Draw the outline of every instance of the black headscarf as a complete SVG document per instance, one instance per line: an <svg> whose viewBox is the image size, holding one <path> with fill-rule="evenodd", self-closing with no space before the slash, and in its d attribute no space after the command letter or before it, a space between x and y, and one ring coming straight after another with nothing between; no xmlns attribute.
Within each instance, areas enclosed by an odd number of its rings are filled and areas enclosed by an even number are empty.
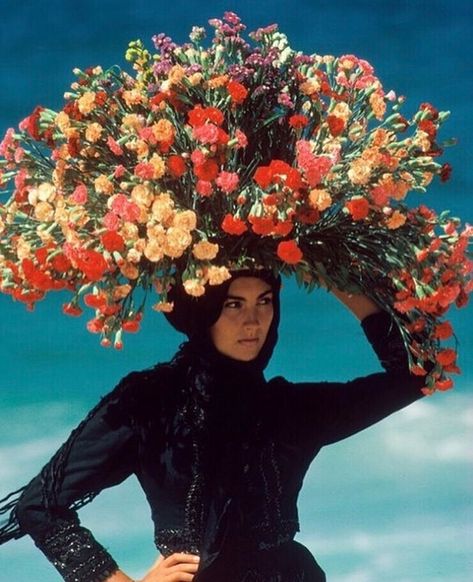
<svg viewBox="0 0 473 582"><path fill-rule="evenodd" d="M165 314L168 321L175 329L185 334L190 340L182 347L199 355L218 369L240 374L261 374L268 364L278 340L278 329L280 318L280 298L281 278L268 270L258 269L233 271L232 277L220 285L207 287L205 294L199 297L194 297L187 294L182 286L173 287L167 296L174 304L173 311ZM273 293L273 318L265 342L256 358L250 361L239 361L221 353L216 349L210 336L210 328L218 320L232 282L241 277L252 277L259 278L270 286Z"/></svg>

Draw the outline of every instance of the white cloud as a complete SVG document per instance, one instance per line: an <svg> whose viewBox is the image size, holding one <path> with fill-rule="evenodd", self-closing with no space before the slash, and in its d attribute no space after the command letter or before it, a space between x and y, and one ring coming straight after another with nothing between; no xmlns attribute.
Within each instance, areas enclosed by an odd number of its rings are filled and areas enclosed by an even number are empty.
<svg viewBox="0 0 473 582"><path fill-rule="evenodd" d="M471 463L473 459L473 448L471 444L473 440L473 406L471 398L455 394L455 398L447 402L440 402L441 395L438 402L431 400L423 400L397 414L395 422L385 423L383 427L381 437L388 454L401 455L404 460L424 463L433 461L443 463Z"/></svg>

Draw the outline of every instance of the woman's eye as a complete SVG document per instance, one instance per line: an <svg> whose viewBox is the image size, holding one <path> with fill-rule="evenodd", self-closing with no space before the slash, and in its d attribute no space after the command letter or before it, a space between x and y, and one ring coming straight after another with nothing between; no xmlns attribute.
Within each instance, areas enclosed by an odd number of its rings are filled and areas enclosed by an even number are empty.
<svg viewBox="0 0 473 582"><path fill-rule="evenodd" d="M272 297L265 297L261 299L259 303L262 305L267 305L272 304Z"/></svg>
<svg viewBox="0 0 473 582"><path fill-rule="evenodd" d="M237 308L241 306L240 302L236 301L230 301L226 303L225 302L224 307L229 308Z"/></svg>

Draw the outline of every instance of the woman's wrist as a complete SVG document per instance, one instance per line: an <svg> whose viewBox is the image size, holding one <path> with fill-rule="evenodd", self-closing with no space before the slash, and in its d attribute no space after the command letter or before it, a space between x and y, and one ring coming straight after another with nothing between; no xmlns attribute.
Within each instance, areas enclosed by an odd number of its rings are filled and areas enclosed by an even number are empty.
<svg viewBox="0 0 473 582"><path fill-rule="evenodd" d="M138 582L140 581L136 581L128 576L123 572L120 569L113 574L104 581L107 582Z"/></svg>
<svg viewBox="0 0 473 582"><path fill-rule="evenodd" d="M330 290L360 321L369 315L382 311L380 307L371 299L367 296L363 294L348 293L332 287Z"/></svg>

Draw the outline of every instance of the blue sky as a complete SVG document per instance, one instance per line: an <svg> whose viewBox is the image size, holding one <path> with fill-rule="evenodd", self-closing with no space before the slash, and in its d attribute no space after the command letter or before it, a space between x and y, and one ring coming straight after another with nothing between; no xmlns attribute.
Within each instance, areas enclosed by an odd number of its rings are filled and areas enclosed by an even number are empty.
<svg viewBox="0 0 473 582"><path fill-rule="evenodd" d="M226 8L238 12L250 29L277 21L295 49L328 54L354 53L372 62L386 87L408 96L406 112L412 112L420 101L428 101L453 113L443 130L443 137L456 136L459 144L445 155L454 167L453 179L445 185L435 184L423 200L437 209L448 208L467 222L473 223L472 185L471 61L466 53L472 29L470 2L376 1L211 2L111 1L71 3L4 0L0 28L0 132L17 123L38 104L58 107L72 79L72 67L121 62L129 39L141 38L147 43L153 34L164 31L183 43L192 24L205 24L208 18L221 16ZM453 391L425 399L357 436L323 450L308 473L300 502L301 532L299 539L311 549L333 582L471 582L473 525L471 495L473 416L471 389L473 382L473 309L467 308L451 314L460 344L460 365L463 371ZM0 495L23 484L35 474L91 406L129 370L142 368L170 357L182 338L167 327L159 314L148 312L141 334L129 337L123 352L105 351L85 329L85 319L67 319L59 313L64 297L51 297L32 314L0 295L0 404L2 412L0 431ZM281 374L292 380L346 380L380 370L356 320L332 297L322 291L309 296L287 281L283 289L281 339L267 375ZM149 511L136 483L132 480L103 494L81 513L82 519L130 574L138 577L155 560ZM53 582L60 578L28 538L0 547L0 580Z"/></svg>

